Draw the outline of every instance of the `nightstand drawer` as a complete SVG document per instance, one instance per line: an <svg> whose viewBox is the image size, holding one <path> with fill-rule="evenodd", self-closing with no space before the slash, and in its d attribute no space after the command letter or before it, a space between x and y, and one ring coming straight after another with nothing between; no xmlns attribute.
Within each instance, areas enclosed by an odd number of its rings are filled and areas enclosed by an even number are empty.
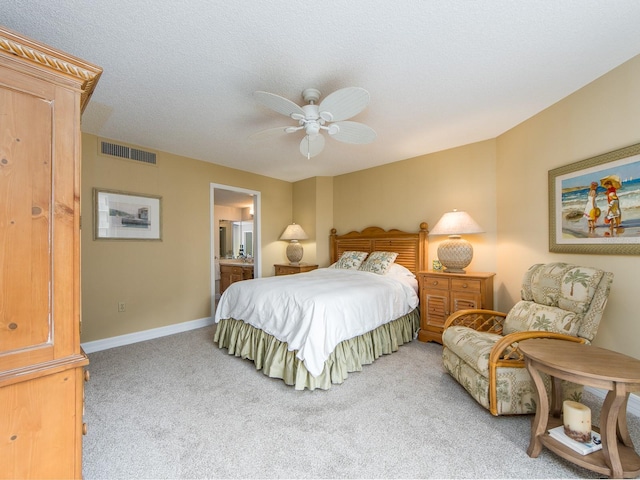
<svg viewBox="0 0 640 480"><path fill-rule="evenodd" d="M450 290L450 279L446 278L442 278L437 276L431 275L433 276L425 276L422 286L425 289L439 289Z"/></svg>
<svg viewBox="0 0 640 480"><path fill-rule="evenodd" d="M276 266L276 275L283 275L296 274L300 272L300 269L296 267L280 266Z"/></svg>
<svg viewBox="0 0 640 480"><path fill-rule="evenodd" d="M275 269L275 275L277 276L295 274L307 272L317 269L319 265L313 264L299 264L297 265L281 264L274 265Z"/></svg>
<svg viewBox="0 0 640 480"><path fill-rule="evenodd" d="M463 291L481 292L481 280L477 279L461 279L455 278L450 280L452 284L451 286L452 290Z"/></svg>

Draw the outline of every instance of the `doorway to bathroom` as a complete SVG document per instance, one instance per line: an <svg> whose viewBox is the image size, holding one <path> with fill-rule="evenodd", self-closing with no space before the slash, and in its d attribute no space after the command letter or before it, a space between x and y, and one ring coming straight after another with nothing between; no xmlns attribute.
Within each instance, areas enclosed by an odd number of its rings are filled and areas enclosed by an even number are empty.
<svg viewBox="0 0 640 480"><path fill-rule="evenodd" d="M217 300L220 295L221 280L220 275L220 262L227 263L239 262L246 266L253 266L253 278L261 277L260 254L260 216L261 192L228 185L210 183L211 236L211 273L212 299ZM215 311L215 301L212 301L212 316Z"/></svg>

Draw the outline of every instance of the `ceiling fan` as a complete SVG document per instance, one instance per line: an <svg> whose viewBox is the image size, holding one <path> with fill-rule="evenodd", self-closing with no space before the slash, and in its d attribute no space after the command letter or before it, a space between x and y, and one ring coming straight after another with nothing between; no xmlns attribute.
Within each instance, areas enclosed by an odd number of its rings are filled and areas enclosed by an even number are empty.
<svg viewBox="0 0 640 480"><path fill-rule="evenodd" d="M371 128L361 123L345 120L359 114L367 105L370 98L368 91L359 87L348 87L336 91L326 97L318 104L321 94L319 90L311 88L305 89L302 93L302 97L307 104L302 107L291 101L278 95L263 91L254 91L254 97L265 106L298 122L297 126L280 127L272 128L253 134L250 138L254 140L260 140L264 138L303 131L304 135L300 144L300 152L308 159L319 154L325 146L324 132L338 141L355 144L365 144L374 141L377 133Z"/></svg>

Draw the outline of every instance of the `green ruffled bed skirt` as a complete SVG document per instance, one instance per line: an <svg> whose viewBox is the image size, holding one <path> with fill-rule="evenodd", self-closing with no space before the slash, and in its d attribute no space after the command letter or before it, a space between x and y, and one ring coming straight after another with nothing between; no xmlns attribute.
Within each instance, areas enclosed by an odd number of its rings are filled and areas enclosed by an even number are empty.
<svg viewBox="0 0 640 480"><path fill-rule="evenodd" d="M257 370L261 370L269 377L282 379L287 385L293 385L296 390L313 390L317 388L325 390L331 388L331 384L340 384L348 377L348 373L362 370L362 366L370 364L380 356L398 351L400 345L413 340L419 328L420 311L416 308L407 315L379 327L363 335L341 342L326 360L322 373L317 378L310 374L303 363L296 356L297 351L289 351L287 343L279 341L274 337L240 320L232 319L221 320L217 325L214 340L220 348L227 348L229 354L253 361Z"/></svg>

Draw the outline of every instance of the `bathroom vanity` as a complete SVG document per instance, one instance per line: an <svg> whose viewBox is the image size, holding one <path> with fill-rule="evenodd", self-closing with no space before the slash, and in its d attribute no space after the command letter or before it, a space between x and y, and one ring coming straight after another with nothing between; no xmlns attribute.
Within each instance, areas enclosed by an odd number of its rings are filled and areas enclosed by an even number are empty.
<svg viewBox="0 0 640 480"><path fill-rule="evenodd" d="M220 294L222 294L231 284L235 282L254 278L254 266L252 263L248 263L241 260L220 260Z"/></svg>

